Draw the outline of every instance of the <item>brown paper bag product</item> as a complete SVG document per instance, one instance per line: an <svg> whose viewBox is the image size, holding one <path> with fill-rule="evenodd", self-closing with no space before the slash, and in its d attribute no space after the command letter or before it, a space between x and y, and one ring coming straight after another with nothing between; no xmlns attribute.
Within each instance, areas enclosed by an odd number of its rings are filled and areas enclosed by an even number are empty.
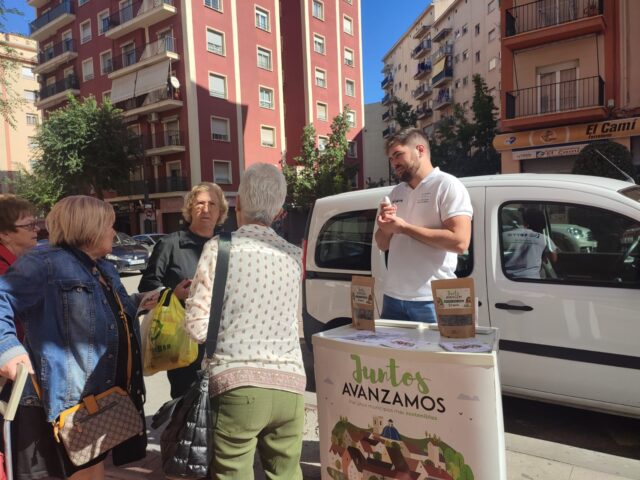
<svg viewBox="0 0 640 480"><path fill-rule="evenodd" d="M443 280L434 280L431 284L438 325L441 336L453 338L467 338L475 336L475 325L476 321L475 316L475 295L474 282L472 278L462 278Z"/></svg>
<svg viewBox="0 0 640 480"><path fill-rule="evenodd" d="M352 325L357 329L375 331L374 308L374 277L352 276L351 289Z"/></svg>

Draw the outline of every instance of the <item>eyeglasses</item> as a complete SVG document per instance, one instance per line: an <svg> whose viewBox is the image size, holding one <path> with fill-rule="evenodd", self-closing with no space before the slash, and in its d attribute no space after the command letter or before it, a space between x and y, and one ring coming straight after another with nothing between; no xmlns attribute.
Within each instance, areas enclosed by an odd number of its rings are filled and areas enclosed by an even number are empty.
<svg viewBox="0 0 640 480"><path fill-rule="evenodd" d="M39 230L40 228L37 223L36 221L25 224L20 224L22 225L15 224L14 227L19 228L23 228L29 230Z"/></svg>

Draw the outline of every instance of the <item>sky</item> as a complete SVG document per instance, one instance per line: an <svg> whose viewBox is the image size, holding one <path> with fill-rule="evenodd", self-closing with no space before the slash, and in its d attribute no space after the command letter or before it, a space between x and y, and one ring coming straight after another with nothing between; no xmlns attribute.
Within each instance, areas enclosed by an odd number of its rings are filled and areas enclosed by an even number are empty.
<svg viewBox="0 0 640 480"><path fill-rule="evenodd" d="M429 5L430 0L395 0L391 3L387 0L361 0L362 26L364 97L364 104L379 102L383 96L383 92L380 87L380 83L383 77L381 72L383 57L423 10ZM5 0L5 8L15 8L24 12L25 16L9 16L6 20L5 30L10 32L28 35L28 22L34 19L34 9L28 6L25 0Z"/></svg>

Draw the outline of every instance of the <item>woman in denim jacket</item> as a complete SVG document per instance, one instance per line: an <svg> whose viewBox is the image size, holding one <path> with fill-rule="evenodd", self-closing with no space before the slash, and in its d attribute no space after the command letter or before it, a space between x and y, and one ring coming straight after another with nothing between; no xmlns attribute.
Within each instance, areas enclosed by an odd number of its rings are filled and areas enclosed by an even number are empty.
<svg viewBox="0 0 640 480"><path fill-rule="evenodd" d="M144 422L144 389L139 348L140 338L135 306L129 298L114 267L102 257L111 251L114 234L113 225L116 216L110 204L89 196L72 196L63 199L55 205L46 220L50 243L49 247L35 249L19 258L8 272L0 278L0 375L9 379L15 379L17 363L24 363L35 376L41 391L42 399L38 396L32 382L27 382L13 427L14 465L17 479L24 478L104 478L103 455L80 467L72 465L62 447L54 441L52 423L62 411L77 404L86 396L103 392L114 386L127 387L127 362L129 350L126 331L130 331L132 364L130 394ZM147 443L146 434L140 434L113 448L113 458L116 465L144 458ZM22 343L17 339L14 318L21 317L26 337ZM119 316L120 303L126 314L128 329Z"/></svg>

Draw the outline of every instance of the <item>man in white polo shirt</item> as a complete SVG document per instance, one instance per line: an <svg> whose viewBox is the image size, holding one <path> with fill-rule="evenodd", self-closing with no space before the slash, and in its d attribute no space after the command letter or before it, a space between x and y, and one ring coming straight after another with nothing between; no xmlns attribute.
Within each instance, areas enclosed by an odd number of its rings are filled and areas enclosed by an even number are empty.
<svg viewBox="0 0 640 480"><path fill-rule="evenodd" d="M393 189L390 195L391 204L383 202L377 220L376 243L381 250L388 251L388 271L384 281L384 296L381 317L385 319L412 320L432 323L436 320L431 287L431 280L455 278L457 254L464 252L469 246L471 233L472 206L467 190L457 178L432 166L428 140L419 129L405 129L392 136L386 143L386 153L397 176L402 182Z"/></svg>

